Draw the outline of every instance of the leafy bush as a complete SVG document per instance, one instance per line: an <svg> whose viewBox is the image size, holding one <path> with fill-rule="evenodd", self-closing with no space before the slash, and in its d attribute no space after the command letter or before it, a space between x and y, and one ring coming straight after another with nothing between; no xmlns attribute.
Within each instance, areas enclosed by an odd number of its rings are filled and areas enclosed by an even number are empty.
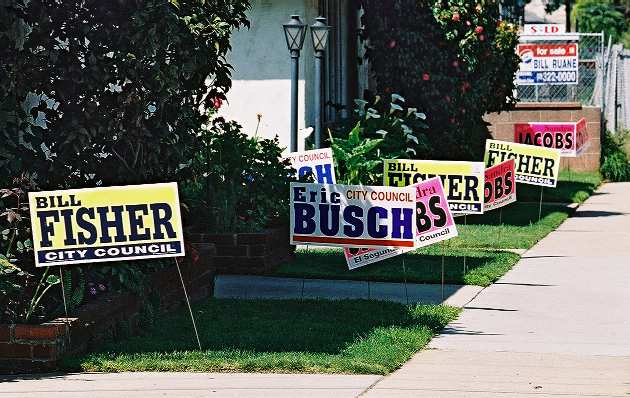
<svg viewBox="0 0 630 398"><path fill-rule="evenodd" d="M279 160L282 153L277 137L273 139L262 139L249 137L241 131L241 126L235 122L216 117L200 132L199 139L204 145L192 162L193 179L183 185L183 197L188 209L188 223L199 228L203 227L205 232L236 232L255 231L288 221L289 184L294 171L290 166L289 160Z"/></svg>
<svg viewBox="0 0 630 398"><path fill-rule="evenodd" d="M336 182L342 184L359 185L363 184L368 185L380 185L382 181L382 169L379 174L378 168L382 163L382 159L378 153L378 147L383 143L383 139L379 139L365 138L361 137L361 125L359 121L349 133L347 139L330 137L331 145L334 154L335 170L337 175Z"/></svg>
<svg viewBox="0 0 630 398"><path fill-rule="evenodd" d="M572 18L575 22L578 31L583 32L605 32L606 40L610 37L613 43L619 42L627 28L626 20L623 13L616 9L615 3L609 0L578 0L572 10Z"/></svg>
<svg viewBox="0 0 630 398"><path fill-rule="evenodd" d="M28 201L26 195L27 191L37 187L33 176L23 175L13 180L14 188L0 188L0 309L0 323L12 323L20 321L26 322L43 318L45 313L55 306L55 300L41 301L45 296L48 300L49 293L60 281L59 277L50 273L51 268L47 267L42 270L35 270L33 266L31 232L28 214Z"/></svg>
<svg viewBox="0 0 630 398"><path fill-rule="evenodd" d="M230 67L226 60L232 29L248 25L245 14L250 4L247 0L149 0L104 2L95 0L0 0L0 7L3 11L0 27L0 118L0 166L7 176L18 175L23 171L38 172L43 188L170 180L196 149L196 133L208 117L202 110L212 108L231 86Z"/></svg>
<svg viewBox="0 0 630 398"><path fill-rule="evenodd" d="M499 10L496 2L449 0L396 0L385 2L377 0L363 0L367 56L376 81L378 93L398 93L405 97L408 105L416 107L426 113L429 128L426 133L428 145L425 150L416 154L416 158L430 157L436 159L478 159L483 151L484 142L488 135L487 125L482 118L485 113L510 109L513 103L514 75L518 68L519 59L514 50L518 40L516 27L499 19Z"/></svg>
<svg viewBox="0 0 630 398"><path fill-rule="evenodd" d="M391 157L408 157L428 151L428 144L426 134L422 131L428 127L424 122L426 115L415 108L406 106L404 98L397 94L392 94L385 97L376 96L367 100L355 99L355 106L351 117L341 122L332 128L332 136L339 138L345 137L348 133L358 125L362 137L373 139L383 139L378 149L380 155Z"/></svg>
<svg viewBox="0 0 630 398"><path fill-rule="evenodd" d="M607 131L603 136L602 143L601 154L602 160L600 170L603 178L615 182L630 181L630 165L625 146L629 132L619 132L616 136Z"/></svg>

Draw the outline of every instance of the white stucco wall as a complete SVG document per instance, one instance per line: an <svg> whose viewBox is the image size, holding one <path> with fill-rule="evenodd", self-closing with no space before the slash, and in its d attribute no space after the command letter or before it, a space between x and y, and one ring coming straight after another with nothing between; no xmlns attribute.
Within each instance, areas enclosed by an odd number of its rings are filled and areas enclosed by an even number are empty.
<svg viewBox="0 0 630 398"><path fill-rule="evenodd" d="M317 12L317 0L252 0L252 7L248 14L251 25L250 29L242 29L233 33L232 40L232 51L227 58L234 68L232 76L233 87L228 94L228 102L221 108L220 115L239 122L247 133L254 135L257 123L257 114L263 114L258 131L259 137L272 137L278 134L282 146L288 147L290 143L290 59L282 27L291 14L298 14L306 24L312 24ZM308 30L304 46L301 54L300 63L298 115L298 129L312 125L313 118L312 105L314 59L310 34Z"/></svg>
<svg viewBox="0 0 630 398"><path fill-rule="evenodd" d="M548 23L565 24L566 20L565 15L565 6L561 5L559 9L548 15L545 10L545 3L541 0L532 0L531 2L525 5L525 15L524 15L526 23Z"/></svg>

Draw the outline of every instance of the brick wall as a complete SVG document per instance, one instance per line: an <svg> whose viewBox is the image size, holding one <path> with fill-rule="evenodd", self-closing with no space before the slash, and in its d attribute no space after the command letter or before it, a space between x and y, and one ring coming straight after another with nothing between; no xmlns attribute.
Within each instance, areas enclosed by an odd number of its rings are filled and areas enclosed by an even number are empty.
<svg viewBox="0 0 630 398"><path fill-rule="evenodd" d="M578 103L519 103L513 111L487 114L484 119L491 124L490 129L492 135L495 139L514 142L514 124L528 122L576 122L583 117L586 119L589 138L589 146L578 158L561 158L561 168L565 169L570 167L573 171L599 171L601 146L600 144L601 124L600 107L584 107Z"/></svg>
<svg viewBox="0 0 630 398"><path fill-rule="evenodd" d="M107 338L116 337L117 329L124 323L132 335L138 333L141 327L140 322L141 313L147 304L147 298L154 292L159 293L159 307L154 311L168 311L185 305L185 298L180 280L175 267L171 267L150 273L148 286L143 295L130 292L109 292L79 307L73 318L61 318L39 325L0 325L0 373L26 373L56 370L63 355L70 353L77 354L96 348ZM212 295L213 280L215 272L213 260L214 248L212 244L205 245L193 245L198 251L199 256L196 262L187 261L181 264L182 275L191 301L196 301Z"/></svg>
<svg viewBox="0 0 630 398"><path fill-rule="evenodd" d="M216 256L214 262L217 273L230 274L264 274L272 271L284 262L288 261L295 248L289 244L289 233L288 226L270 229L257 233L215 234L194 233L190 235L190 240L196 244L214 244L216 248Z"/></svg>
<svg viewBox="0 0 630 398"><path fill-rule="evenodd" d="M48 371L55 368L68 343L69 326L59 319L54 321L38 325L0 325L0 372Z"/></svg>

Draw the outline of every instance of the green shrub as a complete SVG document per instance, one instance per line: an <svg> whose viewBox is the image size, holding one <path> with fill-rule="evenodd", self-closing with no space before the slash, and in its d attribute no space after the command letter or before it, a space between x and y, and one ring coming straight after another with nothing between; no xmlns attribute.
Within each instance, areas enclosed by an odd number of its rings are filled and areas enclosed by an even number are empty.
<svg viewBox="0 0 630 398"><path fill-rule="evenodd" d="M241 131L241 126L233 121L227 121L220 117L215 117L201 132L199 136L202 147L191 163L192 179L183 184L182 197L187 207L186 224L214 233L259 231L264 228L288 222L289 196L289 185L294 171L290 166L290 160L281 160L282 149L279 145L278 138L264 139L249 136Z"/></svg>
<svg viewBox="0 0 630 398"><path fill-rule="evenodd" d="M630 181L630 165L626 151L625 146L629 132L621 132L616 135L606 132L603 137L602 142L601 155L602 159L600 169L603 178L613 182Z"/></svg>
<svg viewBox="0 0 630 398"><path fill-rule="evenodd" d="M248 25L245 14L249 6L248 0L148 0L126 1L74 0L0 0L1 19L0 30L0 167L3 171L0 183L24 171L37 172L42 188L120 184L171 180L197 149L196 134L208 116L201 110L213 108L231 86L231 67L226 59L233 30Z"/></svg>
<svg viewBox="0 0 630 398"><path fill-rule="evenodd" d="M377 155L390 158L409 158L428 151L429 146L426 134L426 115L415 108L407 106L404 98L396 93L382 97L376 96L367 100L355 99L355 106L351 117L339 123L331 129L331 137L338 138L344 138L348 136L348 132L358 126L360 134L363 138L380 140Z"/></svg>
<svg viewBox="0 0 630 398"><path fill-rule="evenodd" d="M499 10L496 2L449 0L362 0L365 11L363 19L365 27L363 34L367 47L366 55L375 79L377 93L398 93L404 97L408 106L416 107L427 115L427 148L412 157L418 158L478 160L484 149L484 143L489 134L487 125L482 118L485 113L510 109L513 103L514 76L520 62L515 49L518 40L516 26L499 20Z"/></svg>
<svg viewBox="0 0 630 398"><path fill-rule="evenodd" d="M609 0L578 0L572 10L572 18L575 22L578 31L583 32L604 32L606 41L610 37L613 43L619 42L627 28L627 25L623 13L618 10L613 2Z"/></svg>

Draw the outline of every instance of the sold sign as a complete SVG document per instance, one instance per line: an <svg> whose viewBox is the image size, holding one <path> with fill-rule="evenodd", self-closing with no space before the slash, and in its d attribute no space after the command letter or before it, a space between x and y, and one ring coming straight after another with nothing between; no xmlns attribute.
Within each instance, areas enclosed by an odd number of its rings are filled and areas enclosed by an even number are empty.
<svg viewBox="0 0 630 398"><path fill-rule="evenodd" d="M515 166L515 162L513 158L504 162L500 163L485 170L484 208L486 211L502 207L516 201Z"/></svg>

